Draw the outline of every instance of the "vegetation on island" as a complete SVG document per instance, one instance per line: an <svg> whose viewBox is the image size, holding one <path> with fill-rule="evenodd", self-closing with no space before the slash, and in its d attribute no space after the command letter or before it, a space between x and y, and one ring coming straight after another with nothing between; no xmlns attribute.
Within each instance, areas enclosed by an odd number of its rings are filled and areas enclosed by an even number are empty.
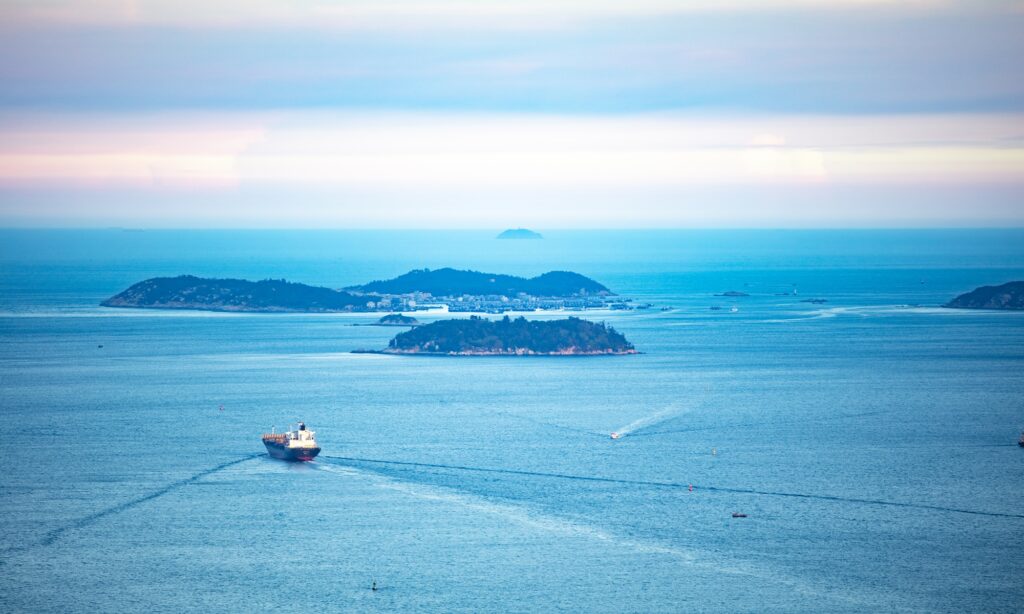
<svg viewBox="0 0 1024 614"><path fill-rule="evenodd" d="M540 233L524 228L516 228L514 229L508 229L499 234L496 238L499 239L542 239L543 237Z"/></svg>
<svg viewBox="0 0 1024 614"><path fill-rule="evenodd" d="M446 268L434 270L426 269L414 270L390 280L377 280L364 285L350 287L345 290L367 293L399 295L419 292L437 297L446 297L499 295L513 297L521 293L533 296L560 297L613 294L608 288L594 280L574 272L562 271L553 271L528 279L520 277Z"/></svg>
<svg viewBox="0 0 1024 614"><path fill-rule="evenodd" d="M584 307L613 295L605 286L580 274L563 271L554 271L529 279L519 277L445 268L433 271L426 269L412 271L394 279L339 290L271 279L256 282L237 279L209 279L188 275L147 279L102 302L105 307L168 309L188 309L218 311L284 312L394 311L416 308L420 293L441 299L447 298L466 310L476 309L487 310L524 307L532 310L544 305L543 300L581 303ZM398 319L380 324L411 325ZM463 301L466 296L477 298L477 302Z"/></svg>
<svg viewBox="0 0 1024 614"><path fill-rule="evenodd" d="M964 294L959 295L944 306L948 308L971 309L1016 310L1024 310L1024 281L1015 281L996 286L983 286Z"/></svg>
<svg viewBox="0 0 1024 614"><path fill-rule="evenodd" d="M420 324L417 319L409 316L405 316L401 314L389 314L382 317L378 321L378 325L385 326L416 326Z"/></svg>
<svg viewBox="0 0 1024 614"><path fill-rule="evenodd" d="M153 278L135 284L124 291L102 302L101 306L166 309L193 309L219 311L279 312L326 312L367 310L367 298L345 292L281 280L266 280L254 282L236 279L207 279L186 275L177 277Z"/></svg>
<svg viewBox="0 0 1024 614"><path fill-rule="evenodd" d="M414 328L395 337L384 352L400 354L487 355L600 355L637 353L633 345L620 333L610 326L573 317L565 319L544 321L528 320L522 317L511 319L507 316L496 321L474 316L467 319L442 320Z"/></svg>

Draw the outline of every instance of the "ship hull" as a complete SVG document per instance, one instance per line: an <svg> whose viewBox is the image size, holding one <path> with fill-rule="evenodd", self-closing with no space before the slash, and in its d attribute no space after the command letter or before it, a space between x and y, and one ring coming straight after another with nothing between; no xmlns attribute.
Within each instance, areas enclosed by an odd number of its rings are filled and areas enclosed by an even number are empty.
<svg viewBox="0 0 1024 614"><path fill-rule="evenodd" d="M282 460L300 462L312 461L321 451L320 447L310 448L292 448L272 442L265 441L264 443L270 456Z"/></svg>

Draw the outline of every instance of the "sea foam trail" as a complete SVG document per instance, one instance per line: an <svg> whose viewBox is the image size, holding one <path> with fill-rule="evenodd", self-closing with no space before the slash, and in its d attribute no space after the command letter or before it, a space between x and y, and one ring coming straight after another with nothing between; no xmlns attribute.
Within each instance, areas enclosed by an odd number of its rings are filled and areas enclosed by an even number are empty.
<svg viewBox="0 0 1024 614"><path fill-rule="evenodd" d="M215 466L196 473L189 477L171 484L142 496L119 504L80 518L68 524L45 533L40 545L48 546L52 544L69 531L82 528L109 516L125 511L169 493L175 490L230 467L266 455L263 453L250 455Z"/></svg>
<svg viewBox="0 0 1024 614"><path fill-rule="evenodd" d="M683 414L701 407L706 403L709 392L706 388L703 395L693 404L674 403L662 410L655 413L638 419L613 431L613 437L620 439L627 436L640 433L640 432L677 417Z"/></svg>
<svg viewBox="0 0 1024 614"><path fill-rule="evenodd" d="M425 485L391 476L371 469L361 470L348 465L318 462L312 464L316 469L349 477L373 476L381 487L421 499L453 504L484 513L498 515L520 525L554 533L588 538L608 543L620 548L627 548L636 552L671 556L691 566L729 575L758 578L782 584L803 594L828 597L842 601L866 606L871 604L861 596L840 593L766 571L743 561L717 561L706 558L696 551L666 545L655 541L626 538L588 524L536 512L526 507L494 502L450 488L433 485ZM362 461L363 462L449 468L453 466L381 461ZM553 477L573 477L556 474L538 474L508 470L502 472ZM321 460L361 461L352 458L320 455ZM481 471L502 471L500 470L474 469Z"/></svg>
<svg viewBox="0 0 1024 614"><path fill-rule="evenodd" d="M640 418L626 425L619 428L614 431L620 438L627 436L636 432L659 424L686 411L676 404L663 410L651 415Z"/></svg>
<svg viewBox="0 0 1024 614"><path fill-rule="evenodd" d="M948 316L953 317L974 315L983 317L1010 313L997 310L977 310L953 309L941 307L925 307L913 305L894 305L880 305L858 306L832 307L801 313L794 313L793 317L775 318L752 321L759 323L785 323L825 319L853 315L861 317L873 317L910 314L925 316Z"/></svg>
<svg viewBox="0 0 1024 614"><path fill-rule="evenodd" d="M450 488L433 485L425 485L407 480L398 479L390 475L371 470L359 470L343 465L315 463L315 468L319 470L351 477L363 477L372 476L379 486L421 499L455 504L470 509L504 517L521 525L541 529L546 531L570 535L581 535L632 547L640 551L672 555L692 562L696 560L695 554L681 549L655 544L624 540L597 528L577 522L537 513L524 507L490 501L475 495L467 494Z"/></svg>
<svg viewBox="0 0 1024 614"><path fill-rule="evenodd" d="M322 456L319 458L354 463L366 463L485 473L489 473L558 479L675 489L694 489L716 492L805 499L854 504L903 508L994 517L1024 519L1024 514L986 511L926 504L809 493L800 493L702 485L694 483L664 482L658 481L633 480L509 469L466 466L337 456Z"/></svg>

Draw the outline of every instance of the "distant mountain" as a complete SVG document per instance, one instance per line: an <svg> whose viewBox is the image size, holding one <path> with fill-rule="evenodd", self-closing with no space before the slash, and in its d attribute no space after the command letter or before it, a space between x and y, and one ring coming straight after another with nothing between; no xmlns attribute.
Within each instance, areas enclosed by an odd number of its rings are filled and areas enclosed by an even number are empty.
<svg viewBox="0 0 1024 614"><path fill-rule="evenodd" d="M415 270L390 280L374 281L364 285L350 287L345 290L365 293L388 294L408 294L416 292L428 293L434 296L491 295L501 295L513 297L520 293L536 296L555 297L566 297L584 295L613 294L607 287L583 275L565 271L552 271L530 279L519 277L443 268L434 271L427 269Z"/></svg>
<svg viewBox="0 0 1024 614"><path fill-rule="evenodd" d="M1016 281L996 286L984 286L967 293L958 296L943 306L948 308L971 309L1018 310L1024 310L1024 281Z"/></svg>
<svg viewBox="0 0 1024 614"><path fill-rule="evenodd" d="M443 320L414 328L395 337L383 353L406 354L480 355L586 355L637 354L634 347L622 334L603 324L572 317L563 320L543 321L529 321L522 317L513 320L508 317L495 321L474 316L468 319Z"/></svg>
<svg viewBox="0 0 1024 614"><path fill-rule="evenodd" d="M542 239L543 237L541 234L531 230L523 228L518 228L514 229L508 229L499 234L496 238L499 239Z"/></svg>
<svg viewBox="0 0 1024 614"><path fill-rule="evenodd" d="M149 279L135 284L124 291L102 302L102 306L165 309L190 309L220 311L259 312L315 312L360 311L366 309L367 298L326 288L288 282L284 280L265 280L256 282L234 279L206 279L187 275L176 277Z"/></svg>

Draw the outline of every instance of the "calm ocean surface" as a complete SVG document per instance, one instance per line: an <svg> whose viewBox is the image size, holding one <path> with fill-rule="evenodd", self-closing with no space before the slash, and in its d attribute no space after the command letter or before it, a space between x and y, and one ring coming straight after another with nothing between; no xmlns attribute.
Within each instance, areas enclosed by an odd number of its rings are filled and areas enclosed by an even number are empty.
<svg viewBox="0 0 1024 614"><path fill-rule="evenodd" d="M544 241L495 241L493 232L103 231L0 231L0 432L4 459L0 485L0 611L105 612L397 612L665 612L1020 611L1024 598L1024 450L1015 445L1024 423L1024 314L943 310L936 306L976 286L1024 279L1024 231L755 231L547 232ZM636 356L589 358L432 358L350 354L351 349L384 347L395 329L362 326L380 315L279 315L117 310L96 307L101 300L146 277L180 274L289 280L338 287L443 265L531 276L556 268L581 272L655 309L628 313L590 312L584 317L611 322L644 353ZM258 435L300 417L316 430L324 452L313 464L293 465L267 458ZM713 297L727 290L747 291L749 298Z"/></svg>

